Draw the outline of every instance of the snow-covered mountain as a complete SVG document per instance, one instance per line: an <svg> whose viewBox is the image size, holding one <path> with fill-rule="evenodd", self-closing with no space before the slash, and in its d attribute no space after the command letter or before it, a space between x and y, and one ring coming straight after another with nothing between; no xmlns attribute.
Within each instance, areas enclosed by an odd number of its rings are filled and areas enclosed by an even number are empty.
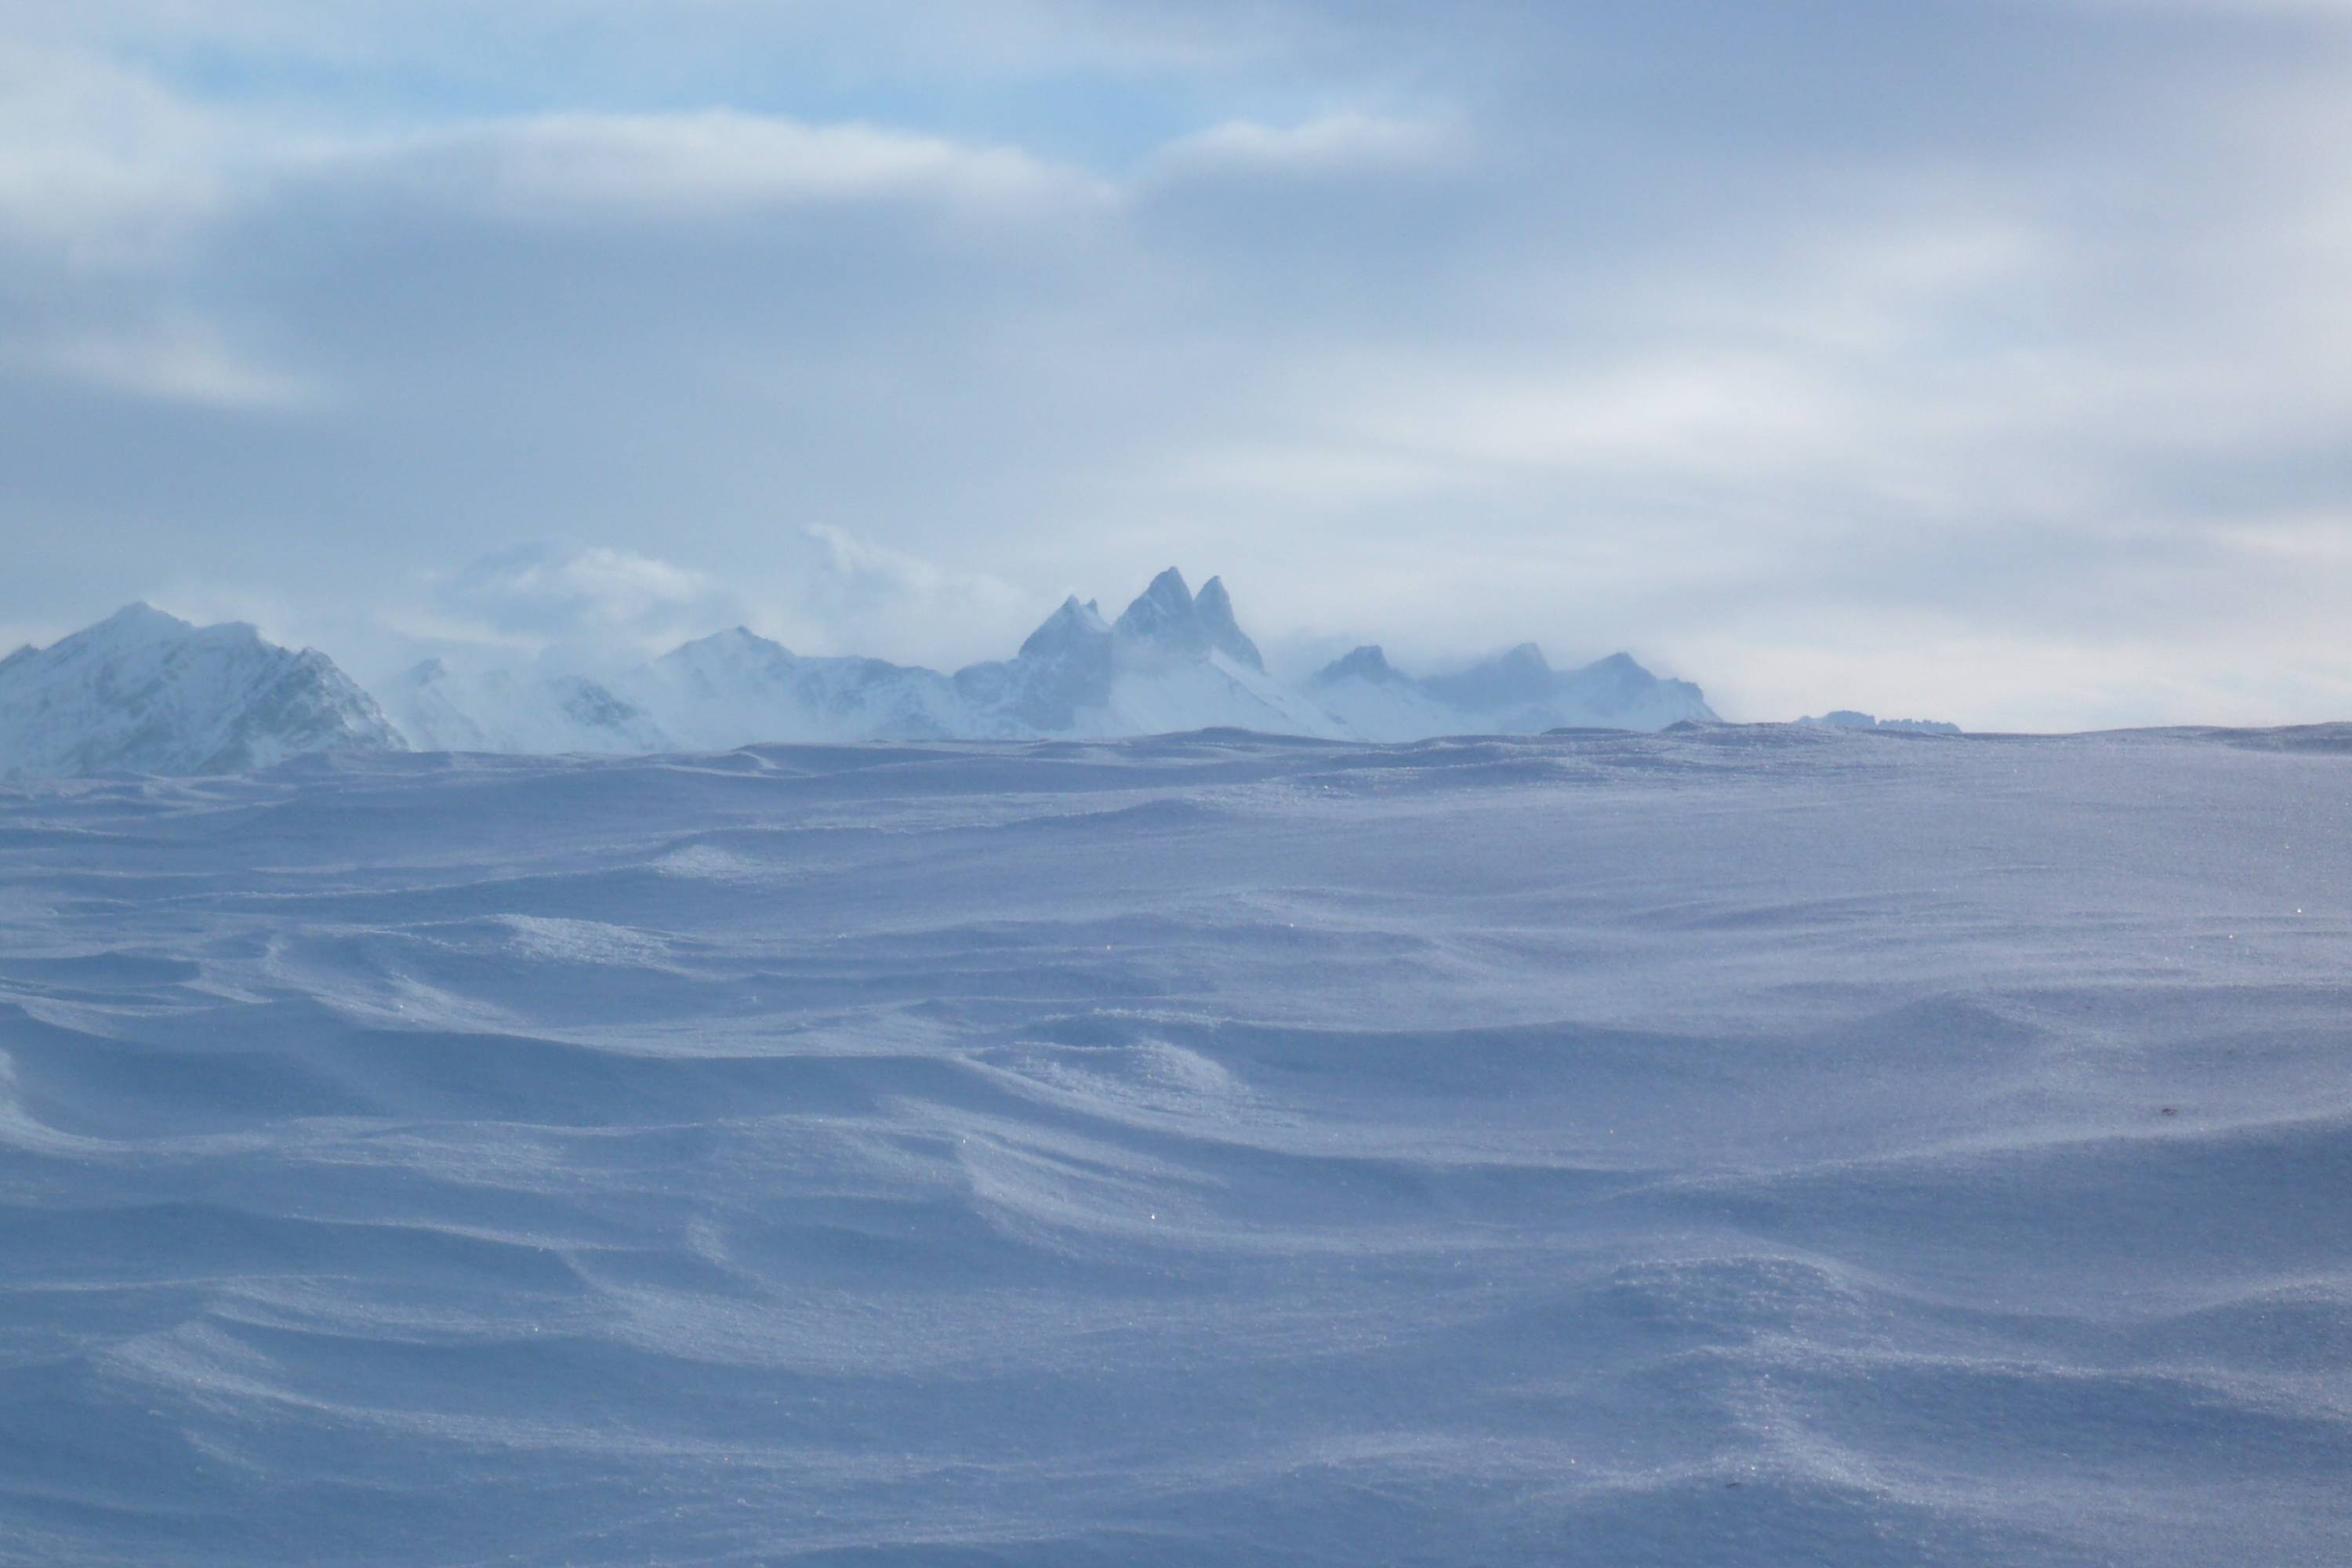
<svg viewBox="0 0 2352 1568"><path fill-rule="evenodd" d="M981 715L984 733L1108 737L1216 727L1343 737L1347 728L1304 693L1268 676L1257 647L1239 627L1223 582L1213 577L1195 596L1174 568L1161 573L1114 623L1105 623L1096 605L1069 599L1026 641L1014 659L970 667L953 678L957 692Z"/></svg>
<svg viewBox="0 0 2352 1568"><path fill-rule="evenodd" d="M529 753L644 754L679 749L673 738L646 714L597 682L573 675L519 675L504 670L460 672L434 658L407 670L386 692L384 706L394 723L418 750Z"/></svg>
<svg viewBox="0 0 2352 1568"><path fill-rule="evenodd" d="M948 676L863 657L802 657L740 626L687 644L614 682L621 696L648 712L678 742L688 749L725 749L777 738L816 741L933 739L989 733L971 722Z"/></svg>
<svg viewBox="0 0 2352 1568"><path fill-rule="evenodd" d="M1117 669L1113 631L1092 601L1082 604L1072 595L1025 640L1014 659L973 665L959 671L952 681L959 696L977 712L989 712L1021 731L1044 734L1077 732L1084 719L1106 706Z"/></svg>
<svg viewBox="0 0 2352 1568"><path fill-rule="evenodd" d="M1801 718L1796 721L1806 726L1898 732L1945 735L1958 735L1963 732L1958 725L1943 721L1911 719L1880 719L1867 713L1848 710L1837 710L1821 716Z"/></svg>
<svg viewBox="0 0 2352 1568"><path fill-rule="evenodd" d="M1108 738L1218 728L1329 738L1398 741L1463 732L1530 733L1564 726L1657 731L1680 721L1715 719L1696 686L1656 678L1622 653L1577 670L1556 671L1528 644L1455 673L1419 679L1394 668L1377 647L1361 647L1302 683L1273 676L1216 577L1194 593L1173 567L1160 575L1112 622L1093 603L1069 598L1008 658L947 673L864 658L801 656L741 626L696 640L618 675L455 668L438 658L415 666L383 688L382 710L320 654L273 648L245 626L198 628L139 605L45 651L26 650L0 664L0 776L34 776L124 767L161 773L234 772L308 750L413 746L423 751L616 754L729 749L755 742L960 739Z"/></svg>
<svg viewBox="0 0 2352 1568"><path fill-rule="evenodd" d="M1240 626L1224 584L1213 578L1195 595L1172 568L1158 576L1113 624L1092 604L1068 599L1008 659L977 664L950 675L865 658L801 656L741 626L702 638L602 684L579 678L454 673L436 662L418 667L387 695L394 720L419 748L525 752L620 752L730 748L762 741L1101 738L1217 727L1342 738L1360 733L1307 690L1271 677L1257 647ZM1462 727L1458 718L1417 732Z"/></svg>
<svg viewBox="0 0 2352 1568"><path fill-rule="evenodd" d="M1657 731L1680 721L1716 721L1698 687L1685 681L1657 678L1623 652L1574 670L1554 671L1538 647L1529 642L1451 675L1414 679L1393 668L1377 646L1361 647L1317 674L1308 684L1314 698L1354 733L1367 739L1398 741L1451 732L1533 733L1560 727Z"/></svg>
<svg viewBox="0 0 2352 1568"><path fill-rule="evenodd" d="M1345 739L1404 740L1458 732L1536 732L1562 726L1659 730L1677 721L1715 720L1696 686L1656 678L1623 654L1570 671L1554 671L1530 644L1451 675L1418 679L1393 668L1377 647L1362 647L1302 684L1276 679L1240 623L1225 584L1213 577L1195 594L1171 567L1110 622L1095 603L1068 598L1007 659L974 664L950 675L865 658L803 656L740 626L699 639L601 684L574 676L457 675L434 663L411 672L386 702L395 721L418 747L523 752L631 752L719 749L772 741L1104 738L1215 728Z"/></svg>
<svg viewBox="0 0 2352 1568"><path fill-rule="evenodd" d="M0 662L0 778L58 777L111 770L188 775L237 773L313 751L405 749L405 743L371 697L317 650L292 651L264 641L250 625L236 623L199 627L141 603L41 650L26 646Z"/></svg>

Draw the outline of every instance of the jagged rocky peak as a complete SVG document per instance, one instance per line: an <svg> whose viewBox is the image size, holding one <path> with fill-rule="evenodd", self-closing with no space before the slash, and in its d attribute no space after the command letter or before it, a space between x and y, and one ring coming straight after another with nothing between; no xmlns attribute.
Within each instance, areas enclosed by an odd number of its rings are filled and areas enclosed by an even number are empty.
<svg viewBox="0 0 2352 1568"><path fill-rule="evenodd" d="M1111 632L1093 601L1081 602L1073 595L1031 634L1019 649L1021 658L1039 658L1057 654L1076 646L1108 637Z"/></svg>
<svg viewBox="0 0 2352 1568"><path fill-rule="evenodd" d="M1259 648L1237 624L1229 593L1220 578L1213 577L1194 596L1178 570L1171 567L1160 574L1121 616L1113 629L1116 639L1124 647L1161 660L1197 660L1218 652L1241 668L1262 675L1265 668Z"/></svg>
<svg viewBox="0 0 2352 1568"><path fill-rule="evenodd" d="M1180 572L1172 566L1160 573L1122 615L1113 628L1116 636L1124 644L1145 647L1164 654L1204 656L1211 645L1192 595Z"/></svg>
<svg viewBox="0 0 2352 1568"><path fill-rule="evenodd" d="M1473 712L1496 712L1519 705L1541 702L1552 697L1556 676L1538 645L1529 641L1478 662L1454 674L1432 678L1423 684L1434 695Z"/></svg>
<svg viewBox="0 0 2352 1568"><path fill-rule="evenodd" d="M639 673L646 681L681 686L705 697L722 691L740 689L747 684L786 679L801 661L782 645L740 626L679 646Z"/></svg>
<svg viewBox="0 0 2352 1568"><path fill-rule="evenodd" d="M663 657L667 660L688 664L721 660L729 662L789 660L794 657L784 646L740 626L684 643Z"/></svg>
<svg viewBox="0 0 2352 1568"><path fill-rule="evenodd" d="M1327 666L1313 678L1316 683L1328 685L1349 679L1356 679L1377 685L1399 684L1408 679L1388 661L1380 645L1362 645Z"/></svg>
<svg viewBox="0 0 2352 1568"><path fill-rule="evenodd" d="M1518 644L1496 658L1492 662L1501 668L1515 669L1530 669L1549 672L1551 668L1538 645L1531 641Z"/></svg>
<svg viewBox="0 0 2352 1568"><path fill-rule="evenodd" d="M1247 668L1263 673L1265 667L1255 643L1241 629L1235 618L1230 595L1219 577L1213 576L1202 587L1194 600L1194 611L1205 632L1211 646Z"/></svg>
<svg viewBox="0 0 2352 1568"><path fill-rule="evenodd" d="M1575 671L1572 678L1585 692L1596 695L1604 691L1628 697L1645 691L1658 684L1658 679L1627 653L1618 652Z"/></svg>
<svg viewBox="0 0 2352 1568"><path fill-rule="evenodd" d="M1094 601L1082 602L1072 595L1025 639L1014 659L975 664L958 671L952 679L954 690L968 708L970 728L979 734L1056 733L1066 731L1108 702L1114 676L1114 635Z"/></svg>

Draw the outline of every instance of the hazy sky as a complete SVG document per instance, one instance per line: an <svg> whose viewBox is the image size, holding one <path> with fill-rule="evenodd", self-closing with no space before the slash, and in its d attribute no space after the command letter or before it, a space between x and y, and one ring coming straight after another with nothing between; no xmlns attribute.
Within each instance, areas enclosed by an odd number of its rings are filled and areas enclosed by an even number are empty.
<svg viewBox="0 0 2352 1568"><path fill-rule="evenodd" d="M136 597L324 647L367 678L431 645L656 644L743 620L799 647L949 664L1003 654L1067 591L1121 605L1161 565L1224 576L1251 630L1294 659L1372 637L1423 666L1534 637L1561 664L1621 648L1701 684L1727 718L1781 718L1840 704L2011 727L2352 718L2352 0L0 0L0 642L49 639Z"/></svg>

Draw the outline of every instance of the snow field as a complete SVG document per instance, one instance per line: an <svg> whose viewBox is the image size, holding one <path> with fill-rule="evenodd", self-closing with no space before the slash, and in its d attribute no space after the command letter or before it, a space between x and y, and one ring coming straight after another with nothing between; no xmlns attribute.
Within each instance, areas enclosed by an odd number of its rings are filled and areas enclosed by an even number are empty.
<svg viewBox="0 0 2352 1568"><path fill-rule="evenodd" d="M96 781L0 792L0 1563L2340 1563L2352 1542L2352 737L2340 731L1987 741L1763 728L1376 746L1209 734L1106 743L764 748L708 757L590 761L417 756L301 760L241 781Z"/></svg>

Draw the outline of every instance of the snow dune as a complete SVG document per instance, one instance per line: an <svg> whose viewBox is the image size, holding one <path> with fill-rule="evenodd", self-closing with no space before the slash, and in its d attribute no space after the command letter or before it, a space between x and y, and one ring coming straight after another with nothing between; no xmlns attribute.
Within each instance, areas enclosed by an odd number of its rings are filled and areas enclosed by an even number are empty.
<svg viewBox="0 0 2352 1568"><path fill-rule="evenodd" d="M2352 1543L2352 730L1969 741L1795 727L1371 745L1209 733L1132 742L782 747L675 759L310 757L236 781L100 780L0 791L0 1562L31 1563L2341 1563Z"/></svg>

